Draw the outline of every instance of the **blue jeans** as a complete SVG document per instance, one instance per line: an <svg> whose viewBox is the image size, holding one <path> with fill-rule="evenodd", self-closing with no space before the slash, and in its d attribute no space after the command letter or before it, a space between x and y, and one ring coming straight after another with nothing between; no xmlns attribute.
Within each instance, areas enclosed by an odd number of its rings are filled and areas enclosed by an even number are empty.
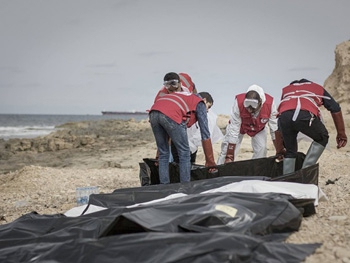
<svg viewBox="0 0 350 263"><path fill-rule="evenodd" d="M177 123L162 113L158 111L151 111L149 115L150 122L155 138L157 146L159 153L159 179L162 184L166 184L170 183L169 170L169 158L170 154L169 143L169 137L170 137L176 148L178 152L179 158L180 178L180 182L189 182L190 180L191 167L190 158L190 151L187 134L187 128L184 122L180 124Z"/></svg>

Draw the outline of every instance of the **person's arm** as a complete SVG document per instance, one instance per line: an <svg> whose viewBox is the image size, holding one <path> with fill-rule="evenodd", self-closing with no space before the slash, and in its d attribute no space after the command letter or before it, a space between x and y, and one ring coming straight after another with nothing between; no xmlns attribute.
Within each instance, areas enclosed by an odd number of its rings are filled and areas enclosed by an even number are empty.
<svg viewBox="0 0 350 263"><path fill-rule="evenodd" d="M343 117L342 112L340 106L328 92L324 89L324 96L326 96L330 98L331 99L323 99L323 102L326 109L331 113L337 132L336 140L338 149L346 146L347 142L347 137L345 131L345 126Z"/></svg>
<svg viewBox="0 0 350 263"><path fill-rule="evenodd" d="M206 161L205 166L216 166L216 164L214 160L214 156L213 151L210 135L208 124L208 121L206 108L205 103L202 101L197 104L196 111L196 115L200 130L202 141L202 146L204 153Z"/></svg>
<svg viewBox="0 0 350 263"><path fill-rule="evenodd" d="M277 156L276 160L277 162L283 159L286 151L283 142L282 134L278 129L278 122L277 115L278 113L277 108L273 100L271 108L271 112L268 123L271 137L274 146L276 151L276 156Z"/></svg>
<svg viewBox="0 0 350 263"><path fill-rule="evenodd" d="M228 143L235 144L239 143L238 142L238 138L240 131L242 121L240 115L240 113L237 101L235 98L234 104L233 104L229 123L226 129L226 133L225 138Z"/></svg>
<svg viewBox="0 0 350 263"><path fill-rule="evenodd" d="M198 92L194 83L193 84L193 89L192 93L195 94L199 93Z"/></svg>
<svg viewBox="0 0 350 263"><path fill-rule="evenodd" d="M195 123L195 124L188 128L187 129L187 133L189 145L191 153L191 154L197 151L199 145L200 147L201 145L201 139L200 130L198 124L199 123Z"/></svg>
<svg viewBox="0 0 350 263"><path fill-rule="evenodd" d="M332 96L324 89L324 96L330 98L328 99L324 98L323 100L323 104L326 109L332 113L335 113L341 111L340 105L336 102Z"/></svg>
<svg viewBox="0 0 350 263"><path fill-rule="evenodd" d="M279 130L278 129L278 126L277 121L278 121L277 117L278 111L277 113L277 108L273 100L271 108L271 115L270 113L268 124L271 137L272 141L276 140L275 139L275 131Z"/></svg>
<svg viewBox="0 0 350 263"><path fill-rule="evenodd" d="M200 129L201 136L202 140L206 140L206 139L210 138L210 134L208 122L206 107L204 102L202 101L198 103L196 109L196 115L197 119Z"/></svg>
<svg viewBox="0 0 350 263"><path fill-rule="evenodd" d="M208 124L212 143L215 143L223 139L224 136L217 124L217 115L210 109L207 113L208 120Z"/></svg>
<svg viewBox="0 0 350 263"><path fill-rule="evenodd" d="M238 143L238 137L239 135L242 122L238 105L237 99L235 99L232 109L232 110L229 123L226 129L225 141L227 141L228 142L226 154L225 159L225 164L229 163L234 161L235 157L234 153L235 153L236 144Z"/></svg>

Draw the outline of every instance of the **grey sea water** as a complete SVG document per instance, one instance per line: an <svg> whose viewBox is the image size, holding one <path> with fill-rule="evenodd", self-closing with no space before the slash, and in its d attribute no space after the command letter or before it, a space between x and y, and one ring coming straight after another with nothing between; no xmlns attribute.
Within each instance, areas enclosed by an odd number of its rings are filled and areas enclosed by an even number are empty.
<svg viewBox="0 0 350 263"><path fill-rule="evenodd" d="M44 136L54 131L56 126L69 122L92 121L98 120L119 119L123 120L134 119L138 121L145 119L149 116L142 114L127 114L105 115L51 115L29 114L0 114L0 139L4 139L6 140L14 138L34 138L40 136Z"/></svg>

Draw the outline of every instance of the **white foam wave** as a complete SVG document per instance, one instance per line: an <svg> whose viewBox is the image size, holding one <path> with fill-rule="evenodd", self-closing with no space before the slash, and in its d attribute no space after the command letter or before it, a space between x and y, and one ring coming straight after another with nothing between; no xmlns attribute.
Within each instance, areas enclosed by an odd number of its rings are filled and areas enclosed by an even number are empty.
<svg viewBox="0 0 350 263"><path fill-rule="evenodd" d="M18 126L14 127L9 126L5 127L0 127L0 138L7 140L9 139L18 138L33 138L41 136L44 136L49 134L55 130L55 126Z"/></svg>

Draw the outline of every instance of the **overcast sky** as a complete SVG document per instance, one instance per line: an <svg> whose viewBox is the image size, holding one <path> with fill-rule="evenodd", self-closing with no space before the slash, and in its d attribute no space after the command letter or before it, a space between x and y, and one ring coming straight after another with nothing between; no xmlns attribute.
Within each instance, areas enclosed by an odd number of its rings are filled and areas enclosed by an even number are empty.
<svg viewBox="0 0 350 263"><path fill-rule="evenodd" d="M245 92L252 83L259 85L279 102L281 89L294 79L307 78L322 85L335 67L334 51L337 44L350 39L350 0L295 0L291 1L271 0L240 1L236 0L56 0L0 0L0 113L41 114L101 114L101 110L131 110L144 111L150 108L157 92L162 86L164 75L169 71L190 73L198 91L209 91L214 99L214 111L219 114L229 114L235 94Z"/></svg>

